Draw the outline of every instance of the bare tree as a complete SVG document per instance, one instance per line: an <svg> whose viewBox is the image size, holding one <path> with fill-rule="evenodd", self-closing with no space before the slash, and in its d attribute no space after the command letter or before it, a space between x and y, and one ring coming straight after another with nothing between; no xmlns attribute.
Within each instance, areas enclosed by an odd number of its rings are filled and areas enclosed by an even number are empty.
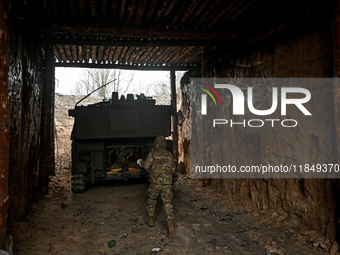
<svg viewBox="0 0 340 255"><path fill-rule="evenodd" d="M159 81L155 83L151 84L151 87L154 92L156 96L163 95L169 95L171 94L170 75L169 73L167 76L168 81ZM176 74L176 80L175 82L176 86L176 90L178 94L180 91L180 81L184 73L183 71L177 71Z"/></svg>
<svg viewBox="0 0 340 255"><path fill-rule="evenodd" d="M153 83L151 86L154 92L155 97L156 96L165 95L170 95L171 93L170 82L167 83L162 81L158 81L160 82Z"/></svg>
<svg viewBox="0 0 340 255"><path fill-rule="evenodd" d="M90 92L94 90L94 86L92 83L90 74L87 70L83 70L85 71L82 71L81 75L78 76L79 81L77 82L76 83L73 92L76 95L86 95L90 93Z"/></svg>
<svg viewBox="0 0 340 255"><path fill-rule="evenodd" d="M97 89L111 81L114 81L106 86L98 90L96 93L100 98L106 98L110 96L111 92L117 92L120 94L126 93L134 78L134 73L118 69L84 69L84 70L79 77L79 82L76 83L73 93L77 95L85 95L96 89Z"/></svg>

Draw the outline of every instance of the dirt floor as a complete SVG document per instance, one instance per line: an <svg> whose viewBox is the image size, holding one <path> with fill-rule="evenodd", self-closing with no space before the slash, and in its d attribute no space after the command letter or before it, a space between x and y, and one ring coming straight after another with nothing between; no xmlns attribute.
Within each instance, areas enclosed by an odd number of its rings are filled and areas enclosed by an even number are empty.
<svg viewBox="0 0 340 255"><path fill-rule="evenodd" d="M51 178L49 194L41 197L34 203L30 211L22 222L19 229L14 235L14 255L43 255L47 254L62 255L83 255L92 254L96 255L113 254L195 254L233 254L237 255L256 254L266 255L289 254L335 254L339 247L336 242L328 240L312 231L293 228L286 217L273 213L270 217L263 215L251 208L245 208L236 203L232 204L226 202L222 195L217 193L209 187L203 188L201 180L197 179L192 179L187 176L181 176L175 187L174 207L177 220L177 236L175 240L168 240L165 216L161 201L157 205L157 214L154 228L148 227L145 222L148 183L144 180L100 182L96 184L83 193L74 194L71 192L70 159L71 144L70 137L73 124L73 118L69 117L67 110L72 109L79 98L57 94L55 111L57 132L56 137L56 176ZM114 244L114 239L116 246L109 248L109 244Z"/></svg>
<svg viewBox="0 0 340 255"><path fill-rule="evenodd" d="M152 254L156 253L165 254L270 254L328 254L332 247L330 242L317 235L314 231L306 231L276 226L285 219L278 217L269 218L224 202L222 195L215 193L211 188L203 188L200 180L181 176L175 187L174 207L177 220L177 236L175 240L168 240L165 216L160 199L157 205L157 214L154 228L150 228L145 222L148 183L143 180L101 182L90 187L86 192L75 194L71 193L69 169L66 169L64 175L60 177L52 177L49 194L39 199L33 206L31 211L22 222L19 230L14 237L14 255L67 254L67 255L80 254ZM109 248L109 244L114 244L113 239L116 246Z"/></svg>

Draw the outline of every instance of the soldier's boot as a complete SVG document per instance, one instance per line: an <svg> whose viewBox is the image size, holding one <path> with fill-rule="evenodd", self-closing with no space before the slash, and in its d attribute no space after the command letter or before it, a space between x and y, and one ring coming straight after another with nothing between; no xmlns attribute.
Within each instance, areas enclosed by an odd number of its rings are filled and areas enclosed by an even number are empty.
<svg viewBox="0 0 340 255"><path fill-rule="evenodd" d="M154 223L154 220L156 216L156 215L155 213L152 217L148 216L146 218L146 220L145 220L149 227L153 227Z"/></svg>
<svg viewBox="0 0 340 255"><path fill-rule="evenodd" d="M124 172L128 171L128 166L129 165L125 164L121 167L123 168L118 172Z"/></svg>
<svg viewBox="0 0 340 255"><path fill-rule="evenodd" d="M174 220L170 220L167 222L168 228L168 235L169 239L174 239L176 236L176 225Z"/></svg>

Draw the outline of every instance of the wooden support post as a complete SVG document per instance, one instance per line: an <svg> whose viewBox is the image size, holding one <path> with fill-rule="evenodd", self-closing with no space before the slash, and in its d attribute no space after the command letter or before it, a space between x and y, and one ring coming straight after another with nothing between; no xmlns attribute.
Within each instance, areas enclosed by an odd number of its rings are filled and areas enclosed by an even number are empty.
<svg viewBox="0 0 340 255"><path fill-rule="evenodd" d="M335 118L335 125L336 145L336 149L337 161L340 162L340 5L339 1L333 1L334 5L333 12L332 28L333 40L333 64L334 86L334 98Z"/></svg>
<svg viewBox="0 0 340 255"><path fill-rule="evenodd" d="M202 49L202 56L201 65L202 79L205 78L210 78L211 70L211 62L210 51L210 47L208 46L203 46ZM202 186L205 187L210 186L211 184L211 179L209 178L203 178L202 182Z"/></svg>
<svg viewBox="0 0 340 255"><path fill-rule="evenodd" d="M178 124L177 105L176 86L176 78L175 69L172 69L170 72L171 92L171 101L173 121L172 120L173 130L173 151L174 157L178 163Z"/></svg>
<svg viewBox="0 0 340 255"><path fill-rule="evenodd" d="M43 89L42 110L41 143L41 150L40 159L41 161L39 169L38 187L43 193L47 193L48 191L49 176L55 174L55 167L54 144L54 103L55 87L54 83L55 77L54 56L52 44L45 44L45 62L44 85Z"/></svg>
<svg viewBox="0 0 340 255"><path fill-rule="evenodd" d="M8 17L10 8L9 5L9 1L5 0L0 3L0 31L2 31L2 35L0 37L0 248L4 250L6 249L6 243L7 221L9 201L8 181L9 171L9 135L8 112L7 103L8 105L8 89L7 82L8 78L9 62L8 41L7 43L8 35L8 21L6 17Z"/></svg>

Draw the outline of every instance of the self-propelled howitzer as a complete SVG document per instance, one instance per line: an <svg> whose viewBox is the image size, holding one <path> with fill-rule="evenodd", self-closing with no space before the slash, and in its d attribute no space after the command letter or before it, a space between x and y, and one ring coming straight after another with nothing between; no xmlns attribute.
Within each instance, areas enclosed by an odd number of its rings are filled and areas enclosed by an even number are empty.
<svg viewBox="0 0 340 255"><path fill-rule="evenodd" d="M152 148L155 137L162 135L166 137L171 134L171 106L156 105L154 99L146 97L142 94L134 98L133 94L128 94L126 99L122 97L118 100L118 92L112 92L112 99L85 106L77 106L73 109L69 110L69 116L74 117L74 124L71 136L72 144L72 188L73 192L81 192L86 190L86 184L102 180L140 178L147 173L136 164L137 158L145 158ZM171 147L171 141L168 146Z"/></svg>

